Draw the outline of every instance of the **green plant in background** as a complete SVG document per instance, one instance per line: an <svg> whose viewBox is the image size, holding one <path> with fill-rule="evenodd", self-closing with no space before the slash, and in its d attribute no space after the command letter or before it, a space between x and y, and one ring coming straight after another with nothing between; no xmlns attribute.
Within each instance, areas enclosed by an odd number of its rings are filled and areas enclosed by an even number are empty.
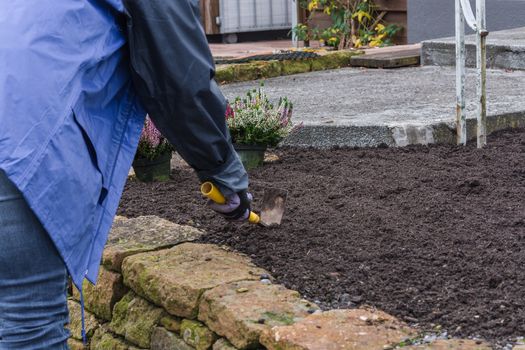
<svg viewBox="0 0 525 350"><path fill-rule="evenodd" d="M311 12L310 19L317 11L321 10L332 18L332 25L324 30L313 28L309 31L305 24L300 24L291 31L297 35L299 40L318 40L326 45L340 49L351 48L358 48L364 46L375 47L379 46L392 45L391 39L401 30L400 26L393 24L387 24L383 23L383 18L386 12L379 12L374 4L372 0L301 0L299 5Z"/></svg>
<svg viewBox="0 0 525 350"><path fill-rule="evenodd" d="M226 112L226 118L232 139L233 143L248 145L260 145L275 146L299 126L293 126L291 120L293 108L292 102L285 97L280 98L278 104L275 106L271 103L264 90L262 83L259 88L251 90L247 93L245 97L237 97L231 105L228 105Z"/></svg>
<svg viewBox="0 0 525 350"><path fill-rule="evenodd" d="M310 38L309 29L307 25L300 23L298 25L293 28L292 29L290 33L294 34L298 41L308 41L312 38Z"/></svg>

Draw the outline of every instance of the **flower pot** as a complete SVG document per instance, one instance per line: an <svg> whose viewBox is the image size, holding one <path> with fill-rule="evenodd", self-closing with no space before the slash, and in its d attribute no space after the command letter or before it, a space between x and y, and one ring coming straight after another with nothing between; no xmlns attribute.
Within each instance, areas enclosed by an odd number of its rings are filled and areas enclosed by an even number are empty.
<svg viewBox="0 0 525 350"><path fill-rule="evenodd" d="M133 162L133 167L136 176L140 181L144 182L161 181L168 181L171 169L171 159L172 155L170 151L159 156L152 160L144 158L136 158Z"/></svg>
<svg viewBox="0 0 525 350"><path fill-rule="evenodd" d="M264 156L267 146L265 145L254 145L234 144L234 148L239 156L246 170L252 169L262 165L264 160Z"/></svg>

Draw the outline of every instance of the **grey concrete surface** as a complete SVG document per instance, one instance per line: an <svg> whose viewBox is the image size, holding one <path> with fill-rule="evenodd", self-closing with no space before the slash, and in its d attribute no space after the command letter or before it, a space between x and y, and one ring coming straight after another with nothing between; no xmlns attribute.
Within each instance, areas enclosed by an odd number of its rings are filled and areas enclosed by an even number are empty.
<svg viewBox="0 0 525 350"><path fill-rule="evenodd" d="M525 27L508 30L491 32L487 38L487 66L490 68L525 70ZM448 66L455 65L455 41L454 37L444 38L431 40L422 42L422 52L421 61L423 65L429 65ZM470 35L466 37L466 54L468 67L475 67L476 63L476 35ZM523 5L525 8L525 1Z"/></svg>
<svg viewBox="0 0 525 350"><path fill-rule="evenodd" d="M409 43L416 43L425 40L450 36L454 35L455 18L454 15L454 0L408 0L408 39ZM487 27L489 31L495 31L525 26L525 0L486 0L487 12ZM471 0L472 7L475 12L475 0Z"/></svg>
<svg viewBox="0 0 525 350"><path fill-rule="evenodd" d="M453 67L437 67L429 66L391 70L381 70L350 68L318 72L268 79L265 83L265 89L272 100L287 95L294 103L294 123L303 122L305 127L285 141L286 145L325 147L336 146L377 146L381 144L401 146L418 143L455 142L454 130L455 112L455 71ZM525 71L488 70L488 99L489 131L512 126L525 126ZM259 85L257 81L224 85L222 89L227 98L232 99ZM467 118L475 118L475 95L474 70L469 70L467 80L472 82L467 91ZM469 137L475 137L472 120L469 124Z"/></svg>

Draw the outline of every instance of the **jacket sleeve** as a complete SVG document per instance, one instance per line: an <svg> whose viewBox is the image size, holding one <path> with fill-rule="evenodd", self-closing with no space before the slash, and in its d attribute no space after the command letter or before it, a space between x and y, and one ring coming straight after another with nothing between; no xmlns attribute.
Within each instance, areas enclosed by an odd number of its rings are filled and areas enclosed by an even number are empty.
<svg viewBox="0 0 525 350"><path fill-rule="evenodd" d="M127 19L127 27L133 80L135 88L145 108L157 127L175 148L180 155L195 169L201 181L211 180L227 195L232 192L236 192L248 188L248 176L233 147L225 119L226 101L214 79L215 69L205 34L200 23L199 6L198 0L124 0Z"/></svg>

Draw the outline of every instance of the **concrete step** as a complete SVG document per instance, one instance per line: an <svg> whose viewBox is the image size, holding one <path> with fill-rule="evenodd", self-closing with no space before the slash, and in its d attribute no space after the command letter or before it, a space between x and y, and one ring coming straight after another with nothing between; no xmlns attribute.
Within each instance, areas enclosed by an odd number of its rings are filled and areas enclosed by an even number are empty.
<svg viewBox="0 0 525 350"><path fill-rule="evenodd" d="M525 70L525 27L515 29L491 32L488 37L487 42L487 67L491 68L517 70ZM430 40L422 42L422 65L449 66L455 65L455 38L447 38ZM467 67L475 67L476 63L476 35L469 35L466 37Z"/></svg>
<svg viewBox="0 0 525 350"><path fill-rule="evenodd" d="M412 144L455 143L455 67L442 67L428 66L384 70L353 68L314 72L265 80L265 89L271 100L286 96L294 103L293 121L304 125L298 132L290 136L284 143L292 146L325 148L335 146L364 147L385 145L390 146L404 146ZM511 127L525 127L525 100L522 95L525 90L525 71L510 71L489 69L487 79L488 117L488 132ZM475 137L476 93L474 83L467 86L467 98L468 138ZM253 81L226 85L221 88L227 98L231 100L258 86L260 82ZM467 69L467 80L474 81L476 74L475 69Z"/></svg>

